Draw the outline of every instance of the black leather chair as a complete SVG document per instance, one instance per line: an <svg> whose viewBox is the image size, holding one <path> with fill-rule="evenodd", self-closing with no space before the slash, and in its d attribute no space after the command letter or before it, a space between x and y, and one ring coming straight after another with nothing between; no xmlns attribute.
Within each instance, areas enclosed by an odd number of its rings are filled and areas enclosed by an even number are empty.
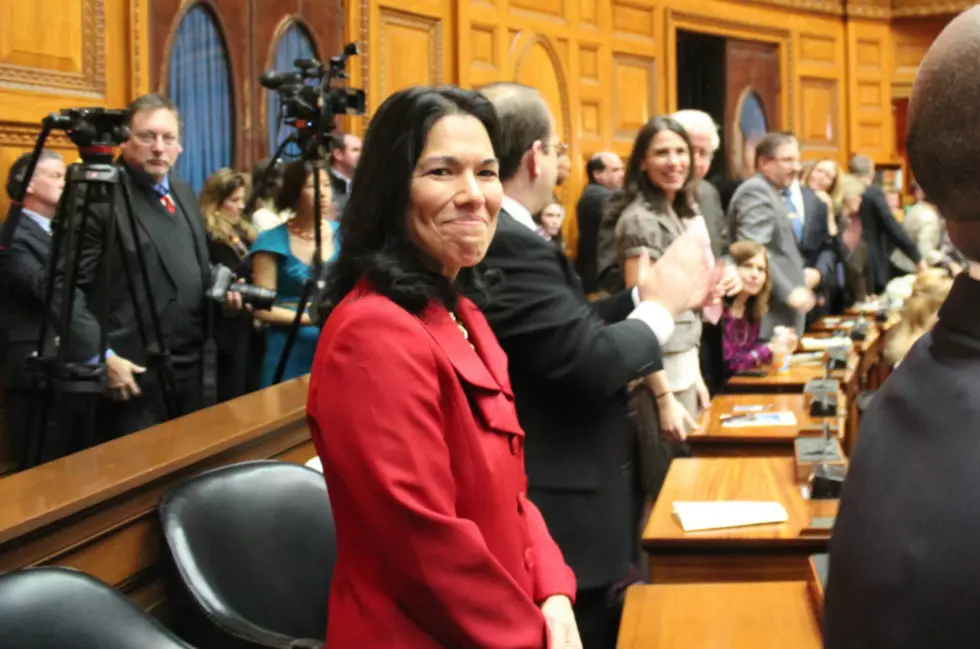
<svg viewBox="0 0 980 649"><path fill-rule="evenodd" d="M95 578L71 569L56 567L46 567L21 570L0 575L0 648L13 649L194 649L169 632L120 593Z"/></svg>
<svg viewBox="0 0 980 649"><path fill-rule="evenodd" d="M320 647L325 639L329 590L336 557L336 540L333 518L323 475L300 465L275 461L255 461L214 469L170 491L159 505L162 527L171 560L169 586L176 631L187 640L210 649Z"/></svg>

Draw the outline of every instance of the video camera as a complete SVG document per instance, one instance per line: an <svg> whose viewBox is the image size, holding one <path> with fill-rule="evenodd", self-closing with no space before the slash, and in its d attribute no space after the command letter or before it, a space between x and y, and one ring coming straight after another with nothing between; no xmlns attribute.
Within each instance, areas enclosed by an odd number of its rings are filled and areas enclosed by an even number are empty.
<svg viewBox="0 0 980 649"><path fill-rule="evenodd" d="M250 305L257 310L268 310L272 308L276 297L276 291L257 286L244 283L237 283L239 279L231 269L221 264L212 264L211 269L211 284L207 291L208 297L219 304L224 303L228 291L240 294L245 305Z"/></svg>
<svg viewBox="0 0 980 649"><path fill-rule="evenodd" d="M130 116L127 110L96 108L72 108L63 110L58 114L49 114L43 121L44 126L52 130L61 130L66 132L69 138L78 148L82 158L87 162L111 162L114 148L128 141L130 137L129 122Z"/></svg>
<svg viewBox="0 0 980 649"><path fill-rule="evenodd" d="M316 59L296 59L293 64L298 70L290 72L267 71L260 77L260 84L271 91L277 92L280 98L283 122L298 129L298 140L301 150L308 153L310 145L315 146L317 137L332 132L336 127L335 116L339 114L363 115L366 107L366 95L364 90L332 85L335 79L345 79L349 77L346 68L348 57L359 54L357 43L348 43L341 55L330 58L328 67ZM309 85L308 80L322 80L318 85Z"/></svg>

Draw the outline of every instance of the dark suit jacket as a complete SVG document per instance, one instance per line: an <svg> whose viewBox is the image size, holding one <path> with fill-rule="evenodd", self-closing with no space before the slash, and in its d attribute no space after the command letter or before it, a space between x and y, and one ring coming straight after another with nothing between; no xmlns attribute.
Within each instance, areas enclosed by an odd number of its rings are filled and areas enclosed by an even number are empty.
<svg viewBox="0 0 980 649"><path fill-rule="evenodd" d="M980 415L980 283L963 273L956 280L933 331L923 336L877 393L863 419L859 438L853 453L830 546L830 576L826 594L825 645L826 649L918 649L922 648L969 649L980 646L980 617L976 613L980 584L974 576L980 573L980 523L980 484L977 479L980 462L980 438L976 430Z"/></svg>
<svg viewBox="0 0 980 649"><path fill-rule="evenodd" d="M0 349L3 353L2 384L7 389L29 387L30 383L25 362L37 349L42 314L44 306L42 296L37 294L36 289L44 277L51 244L51 236L27 215L22 215L20 219L9 249L5 252L3 271L0 275ZM47 324L46 354L54 353L54 321L49 317Z"/></svg>
<svg viewBox="0 0 980 649"><path fill-rule="evenodd" d="M340 202L341 197L346 197L348 192L347 183L344 179L335 174L331 168L328 173L332 188L333 196L335 202ZM347 203L344 199L343 204Z"/></svg>
<svg viewBox="0 0 980 649"><path fill-rule="evenodd" d="M873 185L868 187L863 196L859 214L862 222L863 238L867 243L875 293L881 293L889 281L895 277L904 274L893 267L889 257L897 247L915 263L919 263L921 256L917 247L900 223L896 220L889 207L883 191L880 187Z"/></svg>
<svg viewBox="0 0 980 649"><path fill-rule="evenodd" d="M569 261L556 247L501 210L495 236L482 265L503 272L502 284L492 289L489 296L473 294L508 357L519 419L526 434L526 462L531 500L537 504L583 589L612 584L625 576L633 555L639 514L633 469L637 452L635 430L627 414L626 384L662 368L660 345L645 323L627 318L634 305L627 291L590 305Z"/></svg>
<svg viewBox="0 0 980 649"><path fill-rule="evenodd" d="M603 210L612 192L604 186L596 183L590 183L584 189L576 207L579 234L576 267L585 291L591 293L598 290L597 281L597 250L599 229L603 214Z"/></svg>
<svg viewBox="0 0 980 649"><path fill-rule="evenodd" d="M148 336L152 331L136 253L136 241L126 212L122 192L117 192L116 208L118 231L126 257L121 256L119 244L105 249L105 234L108 223L108 209L93 208L82 236L84 243L77 281L82 297L77 298L72 313L70 357L82 362L100 353L100 337L103 327L108 327L108 347L118 354L140 365L146 362L145 349L138 331L136 308L129 291L124 266L124 260L132 272ZM170 178L171 193L180 210L175 217L168 213L151 190L145 189L123 172L123 182L129 188L141 248L145 261L155 309L159 316L166 344L170 347L174 323L169 311L177 298L177 287L171 271L181 265L192 265L199 270L204 288L210 285L210 266L203 221L192 188L175 177ZM173 219L181 217L181 211L189 224L194 242L194 250L181 249L173 243ZM109 305L106 321L100 321L101 306L108 297ZM202 291L202 323L207 321L205 314L209 306ZM62 283L64 269L60 263L56 273L56 286ZM110 282L103 282L104 266L110 264ZM201 341L206 340L206 333L202 331Z"/></svg>
<svg viewBox="0 0 980 649"><path fill-rule="evenodd" d="M726 218L718 190L708 180L703 180L698 183L696 195L699 210L705 221L709 234L713 254L719 259L727 255L729 245Z"/></svg>
<svg viewBox="0 0 980 649"><path fill-rule="evenodd" d="M834 241L830 236L828 226L828 212L826 204L808 187L802 186L801 191L804 204L805 220L802 240L800 246L806 266L816 269L821 275L821 283L814 291L816 295L825 297L828 305L833 301L837 291L837 272L836 268L838 259ZM807 317L812 320L827 313L828 307L816 307Z"/></svg>

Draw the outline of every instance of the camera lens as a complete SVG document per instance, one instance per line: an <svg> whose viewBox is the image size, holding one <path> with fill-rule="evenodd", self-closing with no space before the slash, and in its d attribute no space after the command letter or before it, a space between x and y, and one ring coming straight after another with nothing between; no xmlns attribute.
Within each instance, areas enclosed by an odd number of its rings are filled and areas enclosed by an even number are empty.
<svg viewBox="0 0 980 649"><path fill-rule="evenodd" d="M249 305L258 310L268 310L273 307L276 296L276 291L248 284L233 284L229 288L241 295L244 304Z"/></svg>

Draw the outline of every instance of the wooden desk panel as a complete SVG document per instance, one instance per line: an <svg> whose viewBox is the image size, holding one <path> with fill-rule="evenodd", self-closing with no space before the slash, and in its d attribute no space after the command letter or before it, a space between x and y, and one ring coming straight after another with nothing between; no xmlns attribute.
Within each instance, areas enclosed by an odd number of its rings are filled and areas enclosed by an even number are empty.
<svg viewBox="0 0 980 649"><path fill-rule="evenodd" d="M691 649L723 647L727 649L820 649L822 643L820 625L812 609L805 580L786 582L633 586L627 593L617 649Z"/></svg>
<svg viewBox="0 0 980 649"><path fill-rule="evenodd" d="M158 501L169 488L211 468L248 460L273 458L303 463L316 455L304 417L308 380L301 378L166 423L11 476L0 479L0 572L38 565L61 565L80 569L125 592L139 606L165 617L165 612L155 610L165 599L159 564L161 535L157 514Z"/></svg>
<svg viewBox="0 0 980 649"><path fill-rule="evenodd" d="M699 420L700 430L692 432L687 439L695 457L747 456L762 457L780 456L793 457L793 442L801 434L822 434L824 420L810 416L807 398L801 394L764 394L719 395L713 398L711 406L703 412ZM778 426L731 428L723 427L722 415L734 414L735 407L750 405L770 406L764 412L793 412L797 422L796 426ZM847 403L844 395L839 395L838 408L839 415L835 424L838 428L838 437L842 437L846 421Z"/></svg>
<svg viewBox="0 0 980 649"><path fill-rule="evenodd" d="M807 560L809 555L826 551L829 534L801 535L801 531L809 527L813 518L836 516L838 501L805 501L795 478L794 464L791 458L741 458L687 458L673 460L642 537L643 548L649 555L651 583L666 583L705 581L755 580L768 581L792 579L806 580L808 572ZM777 501L785 507L789 518L786 523L697 532L685 533L672 513L674 501L718 501L722 500Z"/></svg>
<svg viewBox="0 0 980 649"><path fill-rule="evenodd" d="M734 376L728 380L726 392L739 394L764 392L771 393L802 393L805 386L811 380L824 377L825 366L802 365L794 366L785 371L770 365L762 368L767 374L761 377L749 376ZM852 355L847 368L833 372L831 376L844 383L850 382L854 376L859 362L857 355Z"/></svg>

